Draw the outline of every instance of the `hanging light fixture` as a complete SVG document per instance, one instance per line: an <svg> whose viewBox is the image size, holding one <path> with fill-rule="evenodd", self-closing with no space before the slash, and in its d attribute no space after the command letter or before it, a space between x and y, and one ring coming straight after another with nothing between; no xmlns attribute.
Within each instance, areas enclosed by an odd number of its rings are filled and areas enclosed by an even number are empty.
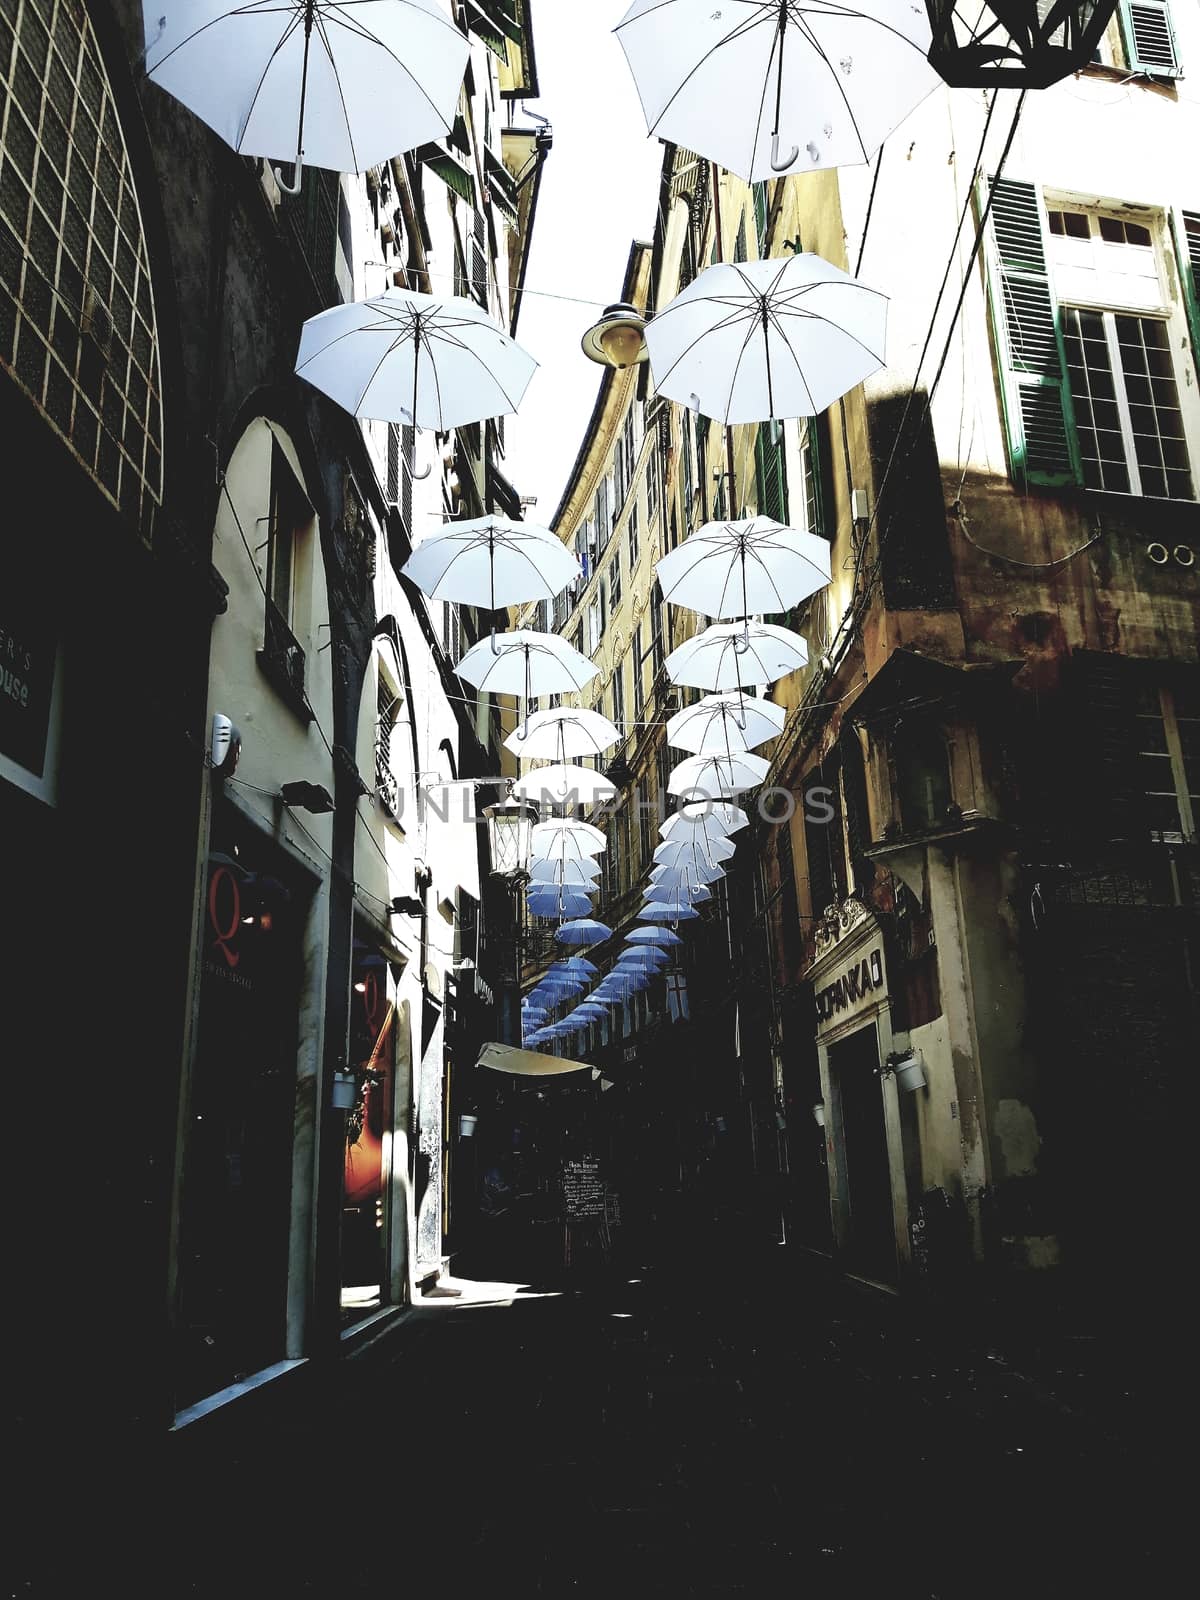
<svg viewBox="0 0 1200 1600"><path fill-rule="evenodd" d="M527 872L530 858L532 830L538 819L536 807L510 797L501 802L485 807L483 813L487 821L493 874L510 877Z"/></svg>
<svg viewBox="0 0 1200 1600"><path fill-rule="evenodd" d="M643 337L646 319L635 307L627 303L616 303L605 308L602 317L583 335L582 346L584 354L597 363L617 368L623 368L645 362L648 354Z"/></svg>
<svg viewBox="0 0 1200 1600"><path fill-rule="evenodd" d="M1115 11L1117 0L988 0L925 0L932 31L928 60L948 85L959 87L1000 87L1046 88L1088 65Z"/></svg>

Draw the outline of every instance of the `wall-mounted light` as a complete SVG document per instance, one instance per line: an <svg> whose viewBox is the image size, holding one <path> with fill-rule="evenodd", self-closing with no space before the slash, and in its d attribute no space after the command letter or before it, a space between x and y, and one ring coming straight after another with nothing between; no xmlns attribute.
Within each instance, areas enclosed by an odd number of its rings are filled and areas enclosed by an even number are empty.
<svg viewBox="0 0 1200 1600"><path fill-rule="evenodd" d="M524 873L528 867L532 846L532 830L539 817L536 808L527 803L509 798L484 808L483 813L487 821L493 874L508 876Z"/></svg>
<svg viewBox="0 0 1200 1600"><path fill-rule="evenodd" d="M823 1102L815 1102L812 1107L812 1113L814 1120L818 1126L825 1127L825 1108Z"/></svg>
<svg viewBox="0 0 1200 1600"><path fill-rule="evenodd" d="M605 308L602 317L584 334L581 344L584 354L595 362L620 369L647 361L648 354L643 335L647 319L629 303L616 303Z"/></svg>

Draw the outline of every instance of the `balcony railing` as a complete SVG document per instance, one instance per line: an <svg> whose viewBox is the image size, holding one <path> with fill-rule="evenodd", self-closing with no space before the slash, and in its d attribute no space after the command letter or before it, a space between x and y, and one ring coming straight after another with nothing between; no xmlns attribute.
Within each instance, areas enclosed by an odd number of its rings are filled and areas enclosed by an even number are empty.
<svg viewBox="0 0 1200 1600"><path fill-rule="evenodd" d="M376 797L387 813L398 823L402 823L402 810L403 804L401 787L390 766L387 741L382 737L378 737L376 742L375 757Z"/></svg>
<svg viewBox="0 0 1200 1600"><path fill-rule="evenodd" d="M264 647L257 655L259 665L264 674L295 713L306 723L314 719L305 694L305 653L279 609L268 598L266 602Z"/></svg>

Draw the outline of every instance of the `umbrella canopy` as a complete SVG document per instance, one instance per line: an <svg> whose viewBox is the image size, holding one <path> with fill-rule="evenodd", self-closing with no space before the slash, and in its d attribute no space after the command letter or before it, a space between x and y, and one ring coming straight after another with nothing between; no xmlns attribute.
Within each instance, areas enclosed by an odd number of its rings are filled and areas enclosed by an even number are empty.
<svg viewBox="0 0 1200 1600"><path fill-rule="evenodd" d="M725 876L725 869L716 865L705 868L691 867L669 868L658 868L651 875L646 893L651 899L674 898L693 900L709 897L710 891L708 886Z"/></svg>
<svg viewBox="0 0 1200 1600"><path fill-rule="evenodd" d="M672 716L666 724L666 737L669 744L696 754L727 754L752 748L779 736L786 719L786 708L771 701L734 694L709 695Z"/></svg>
<svg viewBox="0 0 1200 1600"><path fill-rule="evenodd" d="M645 338L657 391L727 425L818 414L884 365L887 298L814 254L800 253L785 258L710 265L646 325Z"/></svg>
<svg viewBox="0 0 1200 1600"><path fill-rule="evenodd" d="M538 803L566 808L607 802L616 797L616 785L594 769L573 765L553 764L535 769L512 783L512 794Z"/></svg>
<svg viewBox="0 0 1200 1600"><path fill-rule="evenodd" d="M591 1069L589 1063L571 1060L529 1052L498 1043L486 1043L475 1065L518 1075L544 1075Z"/></svg>
<svg viewBox="0 0 1200 1600"><path fill-rule="evenodd" d="M731 802L706 800L683 805L664 821L659 830L664 839L685 838L699 829L709 837L730 835L748 826L749 819L746 812Z"/></svg>
<svg viewBox="0 0 1200 1600"><path fill-rule="evenodd" d="M565 818L554 818L536 824L531 831L531 848L535 857L552 860L552 851L565 842L571 843L575 856L593 856L601 853L608 847L605 833L593 825L577 819Z"/></svg>
<svg viewBox="0 0 1200 1600"><path fill-rule="evenodd" d="M680 685L713 690L733 690L772 682L802 668L808 661L807 645L800 635L776 625L753 621L748 623L715 623L683 643L667 656L665 666L671 681Z"/></svg>
<svg viewBox="0 0 1200 1600"><path fill-rule="evenodd" d="M726 837L715 833L710 839L692 829L691 835L675 839L664 839L654 850L653 859L656 864L669 866L690 865L715 865L730 858L735 852L736 846Z"/></svg>
<svg viewBox="0 0 1200 1600"><path fill-rule="evenodd" d="M590 919L578 919L563 923L556 931L555 936L556 940L564 944L584 947L603 942L612 936L612 929L601 922Z"/></svg>
<svg viewBox="0 0 1200 1600"><path fill-rule="evenodd" d="M611 721L596 711L584 708L558 707L532 712L523 727L519 727L504 740L506 748L524 758L565 762L568 757L591 757L599 755L620 741L621 733Z"/></svg>
<svg viewBox="0 0 1200 1600"><path fill-rule="evenodd" d="M652 901L644 905L638 915L640 920L676 923L687 920L697 919L699 914L690 903L677 901L669 902Z"/></svg>
<svg viewBox="0 0 1200 1600"><path fill-rule="evenodd" d="M527 698L545 693L576 692L597 675L598 668L566 641L556 635L527 630L516 630L479 641L466 652L455 669L460 678L488 692Z"/></svg>
<svg viewBox="0 0 1200 1600"><path fill-rule="evenodd" d="M827 585L831 578L831 545L825 538L789 527L764 516L704 524L674 550L660 557L654 571L665 599L715 618L744 617L752 614L785 612Z"/></svg>
<svg viewBox="0 0 1200 1600"><path fill-rule="evenodd" d="M389 290L379 296L333 307L304 322L295 372L355 416L445 431L460 425L516 411L538 364L475 302L454 296L438 297L407 290Z"/></svg>
<svg viewBox="0 0 1200 1600"><path fill-rule="evenodd" d="M656 946L636 945L623 948L615 964L615 971L627 967L661 969L669 963L670 957L667 951Z"/></svg>
<svg viewBox="0 0 1200 1600"><path fill-rule="evenodd" d="M591 892L589 885L599 876L602 869L598 861L591 857L579 859L549 859L537 857L531 861L529 869L531 884L545 883L556 887L562 885L577 886L587 892Z"/></svg>
<svg viewBox="0 0 1200 1600"><path fill-rule="evenodd" d="M650 133L708 157L749 182L772 179L783 173L866 162L939 80L926 60L932 35L924 5L903 0L721 0L635 0L616 29L638 89Z"/></svg>
<svg viewBox="0 0 1200 1600"><path fill-rule="evenodd" d="M541 598L552 598L582 577L579 560L549 530L495 514L481 518L445 524L439 532L421 541L401 571L429 597L494 610Z"/></svg>
<svg viewBox="0 0 1200 1600"><path fill-rule="evenodd" d="M552 962L547 970L552 973L561 972L576 976L594 977L598 975L599 969L589 960L580 956L568 956L559 958Z"/></svg>
<svg viewBox="0 0 1200 1600"><path fill-rule="evenodd" d="M144 0L147 75L190 109L240 154L298 162L288 193L299 192L301 160L338 172L359 172L451 132L471 46L438 0L289 0Z"/></svg>
<svg viewBox="0 0 1200 1600"><path fill-rule="evenodd" d="M586 915L592 908L590 896L581 889L556 889L548 885L544 891L529 890L526 897L527 909L536 917L552 920Z"/></svg>
<svg viewBox="0 0 1200 1600"><path fill-rule="evenodd" d="M629 944L637 943L664 947L682 945L683 941L679 935L664 927L653 926L630 930L626 937Z"/></svg>
<svg viewBox="0 0 1200 1600"><path fill-rule="evenodd" d="M755 787L762 783L770 769L769 761L748 752L727 756L713 756L697 755L686 758L671 772L667 791L679 795L704 795L715 798L723 798Z"/></svg>

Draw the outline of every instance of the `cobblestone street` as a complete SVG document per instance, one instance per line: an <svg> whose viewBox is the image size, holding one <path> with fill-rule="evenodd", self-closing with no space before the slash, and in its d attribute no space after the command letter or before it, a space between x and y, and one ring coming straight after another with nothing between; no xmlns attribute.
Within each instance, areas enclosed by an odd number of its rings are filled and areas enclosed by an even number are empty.
<svg viewBox="0 0 1200 1600"><path fill-rule="evenodd" d="M91 1579L111 1578L123 1593L329 1595L394 1581L398 1563L451 1594L491 1589L552 1595L757 1595L777 1590L827 1597L888 1593L938 1600L1015 1593L1051 1596L1172 1593L1166 1464L1151 1449L1163 1419L1146 1410L1146 1374L1122 1373L1128 1354L1064 1320L1023 1341L1013 1325L992 1343L958 1316L937 1319L863 1285L832 1279L825 1263L777 1250L718 1278L706 1251L661 1267L612 1269L602 1278L526 1289L510 1304L465 1303L477 1289L418 1308L358 1358L341 1363L332 1384L286 1384L171 1440L169 1457L133 1497L121 1478L118 1509L86 1549ZM46 1548L38 1573L17 1593L50 1591L55 1563L78 1559L78 1547Z"/></svg>

